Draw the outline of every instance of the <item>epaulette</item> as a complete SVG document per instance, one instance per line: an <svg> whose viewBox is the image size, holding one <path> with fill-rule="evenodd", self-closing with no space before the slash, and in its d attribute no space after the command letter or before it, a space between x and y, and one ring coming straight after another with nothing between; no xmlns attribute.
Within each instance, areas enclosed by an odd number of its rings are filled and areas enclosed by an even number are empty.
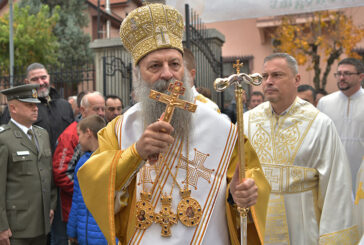
<svg viewBox="0 0 364 245"><path fill-rule="evenodd" d="M45 130L45 129L37 125L31 125L34 127L40 129Z"/></svg>
<svg viewBox="0 0 364 245"><path fill-rule="evenodd" d="M10 128L8 125L1 125L0 128L0 133L4 132Z"/></svg>

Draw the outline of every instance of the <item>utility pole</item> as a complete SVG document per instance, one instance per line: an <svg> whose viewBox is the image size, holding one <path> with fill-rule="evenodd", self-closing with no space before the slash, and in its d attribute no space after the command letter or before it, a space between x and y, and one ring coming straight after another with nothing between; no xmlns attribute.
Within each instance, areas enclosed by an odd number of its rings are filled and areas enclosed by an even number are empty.
<svg viewBox="0 0 364 245"><path fill-rule="evenodd" d="M100 39L100 0L98 0L97 5L97 38Z"/></svg>
<svg viewBox="0 0 364 245"><path fill-rule="evenodd" d="M9 47L10 65L10 87L13 87L14 69L13 71L14 65L14 53L13 34L13 0L9 0L9 39Z"/></svg>
<svg viewBox="0 0 364 245"><path fill-rule="evenodd" d="M109 40L110 36L110 20L108 17L106 24L106 36ZM109 0L106 0L106 3L105 10L107 14L111 15L110 2Z"/></svg>

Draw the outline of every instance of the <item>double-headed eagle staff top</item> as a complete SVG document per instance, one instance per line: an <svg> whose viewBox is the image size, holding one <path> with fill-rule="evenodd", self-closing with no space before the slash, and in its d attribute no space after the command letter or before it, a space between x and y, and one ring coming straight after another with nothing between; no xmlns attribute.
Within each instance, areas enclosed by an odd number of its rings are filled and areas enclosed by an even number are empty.
<svg viewBox="0 0 364 245"><path fill-rule="evenodd" d="M216 91L221 92L233 84L235 84L235 94L237 113L238 140L239 160L240 163L239 168L239 179L242 181L245 177L245 162L244 139L243 110L243 104L244 100L243 97L245 92L243 88L243 83L249 84L257 86L261 84L262 80L262 76L260 74L256 73L249 75L244 73L240 73L240 68L243 64L242 65L238 59L233 66L236 70L236 74L233 74L227 78L217 78L214 82L214 87ZM249 211L249 208L238 207L240 215L241 231L241 245L247 245L247 215Z"/></svg>

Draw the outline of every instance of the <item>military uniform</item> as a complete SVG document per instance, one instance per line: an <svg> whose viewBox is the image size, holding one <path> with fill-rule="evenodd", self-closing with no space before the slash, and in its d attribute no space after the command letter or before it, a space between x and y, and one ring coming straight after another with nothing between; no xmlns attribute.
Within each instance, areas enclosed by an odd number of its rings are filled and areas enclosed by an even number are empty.
<svg viewBox="0 0 364 245"><path fill-rule="evenodd" d="M8 124L0 126L0 222L0 232L10 228L12 235L10 242L14 239L32 238L46 235L50 230L50 209L55 210L56 206L56 190L53 183L52 172L52 160L49 136L46 130L37 126L32 126L36 144L11 120ZM15 98L21 101L25 101L21 98Z"/></svg>

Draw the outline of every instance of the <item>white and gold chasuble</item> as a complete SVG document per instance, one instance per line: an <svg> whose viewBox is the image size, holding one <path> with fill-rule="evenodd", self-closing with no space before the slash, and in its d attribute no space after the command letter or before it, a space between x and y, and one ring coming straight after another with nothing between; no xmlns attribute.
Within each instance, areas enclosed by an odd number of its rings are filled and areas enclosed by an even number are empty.
<svg viewBox="0 0 364 245"><path fill-rule="evenodd" d="M226 223L225 206L226 174L232 152L236 142L237 134L235 126L212 110L197 101L198 106L196 112L192 115L191 129L189 133L188 152L187 157L186 143L176 139L168 153L163 155L163 162L152 166L146 163L137 174L137 201L140 200L140 194L143 190L143 181L146 193L151 190L157 174L156 167L159 167L160 174L159 183L152 194L151 202L157 214L161 208L160 195L172 192L172 212L177 214L177 205L181 201L180 190L174 183L170 171L174 176L177 172L176 180L181 188L185 186L187 168L189 168L188 182L192 197L198 201L202 209L202 218L197 226L186 227L178 220L177 224L171 225L171 237L161 237L161 226L155 223L145 230L137 229L128 244L229 244L229 236ZM115 129L121 149L127 149L139 139L144 129L140 106L137 105L128 110L123 117L123 121L120 125L121 129ZM166 166L169 165L170 172Z"/></svg>
<svg viewBox="0 0 364 245"><path fill-rule="evenodd" d="M321 113L309 103L297 98L291 107L282 115L276 115L273 111L269 102L265 102L254 109L244 114L245 133L256 151L266 176L272 188L269 202L264 243L269 244L292 244L296 245L325 244L357 244L357 228L354 224L351 176L349 165L343 146L332 122L327 116Z"/></svg>

